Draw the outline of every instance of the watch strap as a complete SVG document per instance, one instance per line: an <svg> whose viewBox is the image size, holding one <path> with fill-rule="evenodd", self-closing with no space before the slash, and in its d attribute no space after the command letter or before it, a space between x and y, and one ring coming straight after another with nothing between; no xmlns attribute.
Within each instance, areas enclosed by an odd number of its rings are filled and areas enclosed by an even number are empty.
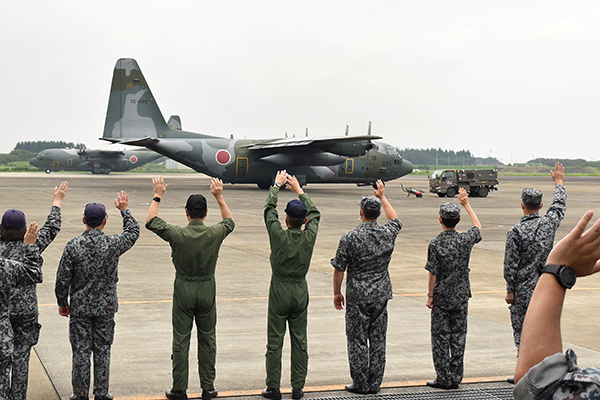
<svg viewBox="0 0 600 400"><path fill-rule="evenodd" d="M157 196L155 197L151 200L158 202L162 201L161 200L161 198Z"/></svg>
<svg viewBox="0 0 600 400"><path fill-rule="evenodd" d="M571 289L574 285L576 280L576 272L572 267L564 265L549 264L545 264L541 269L541 273L549 273L553 274L556 278L560 285L567 289ZM563 269L569 269L573 276L573 283L565 282L562 276Z"/></svg>

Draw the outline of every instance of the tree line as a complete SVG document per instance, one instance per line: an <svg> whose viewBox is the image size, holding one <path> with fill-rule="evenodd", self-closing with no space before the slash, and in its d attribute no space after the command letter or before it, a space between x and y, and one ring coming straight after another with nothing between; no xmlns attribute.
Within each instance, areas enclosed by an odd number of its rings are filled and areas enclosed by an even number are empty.
<svg viewBox="0 0 600 400"><path fill-rule="evenodd" d="M419 167L423 166L427 169L435 168L436 164L440 167L447 166L455 166L460 165L465 166L488 165L494 166L503 165L500 161L493 157L482 158L476 157L468 150L462 150L456 151L431 148L427 149L406 148L399 151L402 157L409 161L414 165Z"/></svg>
<svg viewBox="0 0 600 400"><path fill-rule="evenodd" d="M86 149L85 144L81 143L74 144L73 142L57 141L23 141L17 143L14 148L10 153L0 153L0 165L8 164L8 163L16 161L28 161L37 155L40 151L52 148L68 148Z"/></svg>

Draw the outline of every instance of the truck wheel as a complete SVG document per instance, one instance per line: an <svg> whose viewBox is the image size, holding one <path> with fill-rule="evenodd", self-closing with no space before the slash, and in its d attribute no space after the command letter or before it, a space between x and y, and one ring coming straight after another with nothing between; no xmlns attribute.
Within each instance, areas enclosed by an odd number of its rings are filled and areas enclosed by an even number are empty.
<svg viewBox="0 0 600 400"><path fill-rule="evenodd" d="M481 197L487 197L489 191L486 187L482 186L483 187L480 187L478 191L478 195Z"/></svg>
<svg viewBox="0 0 600 400"><path fill-rule="evenodd" d="M457 193L455 188L451 187L449 188L448 188L446 192L446 196L450 198L455 196L456 194Z"/></svg>
<svg viewBox="0 0 600 400"><path fill-rule="evenodd" d="M444 197L447 195L444 193L438 193L436 194L440 197Z"/></svg>

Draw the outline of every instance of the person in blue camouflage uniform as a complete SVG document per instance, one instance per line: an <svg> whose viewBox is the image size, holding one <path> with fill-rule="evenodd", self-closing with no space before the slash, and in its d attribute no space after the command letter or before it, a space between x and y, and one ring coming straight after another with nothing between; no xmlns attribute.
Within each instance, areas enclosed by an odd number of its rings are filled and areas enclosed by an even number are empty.
<svg viewBox="0 0 600 400"><path fill-rule="evenodd" d="M524 323L521 344L514 376L516 383L513 393L516 400L550 399L555 400L600 399L600 367L578 368L576 354L569 348L563 354L560 323L562 311L567 289L575 284L575 276L583 277L600 272L600 219L588 231L584 232L593 215L593 211L588 211L573 230L555 246L548 256L547 263L555 267L560 266L557 271L565 271L560 273L544 270L538 281L530 302Z"/></svg>
<svg viewBox="0 0 600 400"><path fill-rule="evenodd" d="M403 227L395 211L385 196L385 188L382 181L378 180L374 189L374 195L363 197L360 202L359 214L361 222L357 227L347 232L341 237L335 257L330 261L335 270L333 276L334 308L341 310L346 302L346 312L345 317L348 359L352 384L346 385L345 389L350 392L364 394L379 392L384 374L386 359L386 337L388 321L387 302L392 299L392 287L389 272L389 266L397 235ZM377 221L382 207L388 221L382 226ZM346 272L346 300L340 289Z"/></svg>
<svg viewBox="0 0 600 400"><path fill-rule="evenodd" d="M15 287L11 289L10 298L10 320L14 335L14 349L11 369L10 392L13 400L26 400L27 394L30 355L32 346L38 343L41 326L38 322L38 304L36 292L36 284L32 284L21 287ZM12 209L5 212L0 227L0 257L25 262L25 245L23 240L26 228L26 218L21 210ZM68 189L68 182L62 182L60 186L54 188L54 198L50 212L44 225L40 228L38 237L35 244L40 254L44 251L57 235L61 227L61 212L60 207Z"/></svg>
<svg viewBox="0 0 600 400"><path fill-rule="evenodd" d="M11 399L10 393L9 382L12 360L15 345L12 327L10 321L10 293L13 287L20 287L42 282L42 274L41 267L42 261L37 246L34 245L39 231L37 224L31 223L27 229L23 239L24 247L21 258L23 262L0 258L0 400L4 400Z"/></svg>
<svg viewBox="0 0 600 400"><path fill-rule="evenodd" d="M287 322L289 326L291 349L291 373L292 399L302 399L308 364L307 337L307 309L309 301L309 294L306 279L319 227L320 213L308 195L304 193L297 179L283 170L277 173L274 185L271 189L264 206L264 220L269 237L270 249L270 264L272 272L269 290L266 363L266 386L261 396L274 400L279 400L281 396L280 388L282 351ZM285 209L287 230L282 228L277 209L278 192L286 185L299 197L288 202Z"/></svg>
<svg viewBox="0 0 600 400"><path fill-rule="evenodd" d="M93 352L94 372L94 383L93 392L96 400L110 400L114 397L109 392L110 352L114 337L114 316L118 309L117 285L119 257L133 246L139 237L139 225L128 208L129 196L122 190L113 202L123 218L123 233L106 236L103 232L108 219L104 205L97 203L90 203L85 206L83 220L86 230L79 236L72 239L66 244L57 269L55 291L60 315L69 317L69 337L72 349L72 381L73 393L70 400L87 400L90 386L90 357Z"/></svg>
<svg viewBox="0 0 600 400"><path fill-rule="evenodd" d="M467 331L468 300L471 296L469 276L469 264L471 252L474 245L481 241L481 225L475 213L468 202L468 194L462 187L459 191L459 202L466 210L473 226L465 232L459 233L454 229L460 220L460 208L454 203L444 203L440 206L439 219L443 231L429 243L427 262L425 268L428 272L428 289L426 306L431 309L431 342L433 361L436 373L436 380L426 382L428 386L444 389L456 389L462 380L464 367L464 355Z"/></svg>
<svg viewBox="0 0 600 400"><path fill-rule="evenodd" d="M548 209L545 216L540 216L539 212L543 205L541 191L533 188L524 189L521 197L522 201L521 205L524 215L517 224L512 227L507 234L504 263L504 275L507 293L505 300L509 305L514 342L518 353L522 328L528 305L539 277L539 270L543 265L552 249L556 231L565 215L567 195L566 190L562 184L564 177L564 168L561 163L556 163L555 170L550 173L555 183L555 191L552 203Z"/></svg>
<svg viewBox="0 0 600 400"><path fill-rule="evenodd" d="M197 328L198 356L198 370L202 391L202 400L209 400L218 396L218 392L214 386L216 353L216 320L217 322L215 272L220 249L223 241L236 228L232 214L223 197L223 182L215 177L211 181L210 190L219 207L222 220L214 225L205 225L204 221L208 212L206 198L200 194L189 195L185 208L188 225L182 227L169 224L158 216L160 202L169 185L164 183L164 179L160 175L152 179L154 195L146 219L146 228L155 233L170 244L172 260L176 273L173 289L172 324L173 333L172 348L172 387L165 392L167 398L175 400L187 400L190 337L194 322Z"/></svg>

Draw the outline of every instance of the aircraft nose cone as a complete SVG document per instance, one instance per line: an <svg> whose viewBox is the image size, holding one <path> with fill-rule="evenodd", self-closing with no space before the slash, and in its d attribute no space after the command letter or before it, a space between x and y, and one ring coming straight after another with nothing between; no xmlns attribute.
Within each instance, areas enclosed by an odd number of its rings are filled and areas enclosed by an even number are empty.
<svg viewBox="0 0 600 400"><path fill-rule="evenodd" d="M400 176L408 175L408 174L412 173L413 169L413 166L411 162L406 160L402 160L402 164L400 170Z"/></svg>
<svg viewBox="0 0 600 400"><path fill-rule="evenodd" d="M39 167L40 167L41 163L39 159L36 157L31 159L30 158L29 162L32 166Z"/></svg>

